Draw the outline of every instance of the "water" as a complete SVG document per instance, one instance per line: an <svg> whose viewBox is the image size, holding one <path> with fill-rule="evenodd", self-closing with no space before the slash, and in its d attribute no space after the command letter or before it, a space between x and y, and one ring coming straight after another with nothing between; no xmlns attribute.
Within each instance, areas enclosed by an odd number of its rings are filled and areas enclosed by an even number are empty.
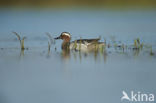
<svg viewBox="0 0 156 103"><path fill-rule="evenodd" d="M50 53L48 50L48 39L44 32L50 32L53 37L58 36L63 31L69 31L72 35L72 40L79 39L80 37L85 38L93 38L101 36L103 41L106 37L107 42L113 45L112 38L115 38L116 43L121 44L132 45L135 38L139 37L142 43L152 46L154 54L155 53L156 35L156 15L155 11L117 11L99 10L101 11L93 10L63 10L65 11L57 10L11 10L8 9L0 11L0 78L0 103L73 103L104 103L108 102L110 103L121 102L122 92L124 90L129 93L132 90L137 92L139 91L143 93L151 93L156 94L155 74L156 60L156 55L150 56L150 48L144 48L140 52L129 49L124 50L120 49L115 49L114 47L108 48L103 52L99 51L99 52L86 53L70 51L70 53L66 53L60 49L61 41L56 41L56 45L52 45ZM21 52L19 42L16 38L17 37L10 32L15 31L26 37L25 46L30 49Z"/></svg>

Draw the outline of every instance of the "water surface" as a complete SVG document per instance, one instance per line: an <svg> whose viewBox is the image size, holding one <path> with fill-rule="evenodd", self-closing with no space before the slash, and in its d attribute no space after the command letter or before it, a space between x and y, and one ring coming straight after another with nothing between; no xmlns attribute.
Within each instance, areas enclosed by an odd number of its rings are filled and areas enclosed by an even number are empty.
<svg viewBox="0 0 156 103"><path fill-rule="evenodd" d="M102 10L98 11L94 10L66 10L62 11L56 10L8 10L0 10L0 17L0 103L73 103L110 103L121 102L122 91L124 90L128 92L133 91L145 93L156 93L155 75L156 59L156 55L150 56L150 48L144 48L140 52L129 49L123 50L119 48L115 50L114 43L128 45L133 45L133 40L139 37L142 44L143 43L152 46L154 54L155 53L156 35L156 15L155 11L114 11ZM70 51L70 53L66 53L61 50L61 40L56 42L56 44L52 45L50 53L48 50L48 39L44 32L49 32L54 37L59 35L64 31L69 31L72 35L72 40L79 39L80 37L85 38L93 38L101 36L101 42L105 38L112 47L111 48L107 48L103 51L88 53ZM16 31L22 36L26 36L25 45L29 49L27 50L21 51L19 42L14 34L12 34L12 31Z"/></svg>

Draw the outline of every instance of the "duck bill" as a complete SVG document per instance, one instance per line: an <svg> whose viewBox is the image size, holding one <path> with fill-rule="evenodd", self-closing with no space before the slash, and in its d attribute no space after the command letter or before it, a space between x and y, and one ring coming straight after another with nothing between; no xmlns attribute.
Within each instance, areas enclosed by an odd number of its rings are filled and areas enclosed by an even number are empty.
<svg viewBox="0 0 156 103"><path fill-rule="evenodd" d="M59 37L54 38L55 40L60 39L61 39L60 35Z"/></svg>

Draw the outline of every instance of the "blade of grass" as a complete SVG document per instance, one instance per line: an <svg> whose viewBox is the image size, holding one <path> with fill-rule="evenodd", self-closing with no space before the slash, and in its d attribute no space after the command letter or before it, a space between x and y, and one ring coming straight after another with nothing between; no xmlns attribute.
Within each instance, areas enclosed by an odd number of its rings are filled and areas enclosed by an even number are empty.
<svg viewBox="0 0 156 103"><path fill-rule="evenodd" d="M21 39L20 35L16 32L11 32L14 34L15 34L20 42L21 44Z"/></svg>
<svg viewBox="0 0 156 103"><path fill-rule="evenodd" d="M24 41L26 38L27 37L23 37L22 40L20 36L17 32L13 32L11 33L15 34L20 42L21 50L24 50L25 49L24 45Z"/></svg>
<svg viewBox="0 0 156 103"><path fill-rule="evenodd" d="M55 40L54 39L50 34L51 33L46 32L46 34L50 40L50 44L55 44Z"/></svg>

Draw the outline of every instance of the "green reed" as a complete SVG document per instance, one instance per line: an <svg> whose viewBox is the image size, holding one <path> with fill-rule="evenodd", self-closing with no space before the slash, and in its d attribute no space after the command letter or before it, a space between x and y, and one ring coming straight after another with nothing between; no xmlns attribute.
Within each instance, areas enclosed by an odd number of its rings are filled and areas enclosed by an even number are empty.
<svg viewBox="0 0 156 103"><path fill-rule="evenodd" d="M134 40L134 45L135 49L142 49L144 45L145 44L141 43L139 38L138 38Z"/></svg>
<svg viewBox="0 0 156 103"><path fill-rule="evenodd" d="M74 43L74 48L76 51L77 45L77 40L75 40Z"/></svg>

